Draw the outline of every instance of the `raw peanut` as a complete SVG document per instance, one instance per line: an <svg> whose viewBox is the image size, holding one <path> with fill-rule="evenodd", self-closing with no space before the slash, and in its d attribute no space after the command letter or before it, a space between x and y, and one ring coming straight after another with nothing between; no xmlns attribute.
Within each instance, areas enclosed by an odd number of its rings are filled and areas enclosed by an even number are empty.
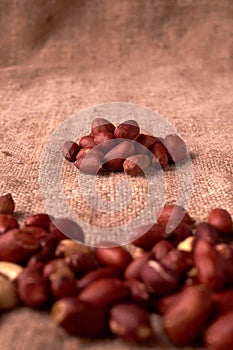
<svg viewBox="0 0 233 350"><path fill-rule="evenodd" d="M40 242L47 239L47 238L52 237L51 233L43 228L35 226L26 226L22 227L22 230L29 233L33 236Z"/></svg>
<svg viewBox="0 0 233 350"><path fill-rule="evenodd" d="M163 145L162 143L155 143L151 148L150 150L153 156L152 157L152 165L156 168L160 169L162 167L164 170L168 165L168 158L166 149Z"/></svg>
<svg viewBox="0 0 233 350"><path fill-rule="evenodd" d="M3 260L18 263L24 262L41 247L37 239L35 238L29 233L19 229L14 229L5 233L4 235L0 236L0 260Z"/></svg>
<svg viewBox="0 0 233 350"><path fill-rule="evenodd" d="M99 263L100 264L104 266L114 267L119 269L120 270L125 270L125 269L129 264L132 260L132 258L129 252L122 247L120 246L116 246L118 247L95 247L94 252L96 258Z"/></svg>
<svg viewBox="0 0 233 350"><path fill-rule="evenodd" d="M82 173L91 174L97 174L100 170L102 166L103 155L101 151L96 148L92 148L83 158L80 158L75 161L75 165Z"/></svg>
<svg viewBox="0 0 233 350"><path fill-rule="evenodd" d="M79 151L80 147L75 142L71 141L67 141L63 144L62 149L62 151L63 155L67 161L72 162L74 162Z"/></svg>
<svg viewBox="0 0 233 350"><path fill-rule="evenodd" d="M139 257L133 260L126 268L124 272L124 278L127 279L138 279L140 275L141 270L145 263L146 262L149 260L152 254L149 252L145 252Z"/></svg>
<svg viewBox="0 0 233 350"><path fill-rule="evenodd" d="M215 227L208 223L204 222L198 224L195 231L195 235L197 239L201 239L206 241L210 243L216 244L220 242L220 237L217 230L216 231Z"/></svg>
<svg viewBox="0 0 233 350"><path fill-rule="evenodd" d="M91 284L93 282L100 279L113 278L120 278L120 273L119 269L114 268L110 267L101 267L97 269L90 272L86 274L80 279L78 279L76 285L79 291L80 291Z"/></svg>
<svg viewBox="0 0 233 350"><path fill-rule="evenodd" d="M157 217L158 222L167 222L171 219L172 221L176 223L179 220L186 224L191 225L195 223L195 220L191 217L190 216L185 209L181 206L173 204L166 204L161 210L158 214Z"/></svg>
<svg viewBox="0 0 233 350"><path fill-rule="evenodd" d="M146 134L140 134L136 137L135 142L137 142L136 146L136 150L138 154L146 153L147 154L149 149L153 146L154 143L160 143L160 140L156 137L152 135Z"/></svg>
<svg viewBox="0 0 233 350"><path fill-rule="evenodd" d="M138 123L134 120L128 120L124 122L117 126L114 132L115 137L118 138L135 139L136 137L139 133L140 129Z"/></svg>
<svg viewBox="0 0 233 350"><path fill-rule="evenodd" d="M167 254L168 252L174 248L172 244L169 241L161 239L161 240L156 243L155 244L151 250L153 254L155 260L159 261L163 259Z"/></svg>
<svg viewBox="0 0 233 350"><path fill-rule="evenodd" d="M9 230L14 229L19 227L18 221L12 215L8 214L0 214L0 235L3 234Z"/></svg>
<svg viewBox="0 0 233 350"><path fill-rule="evenodd" d="M144 172L144 170L148 168L150 164L150 160L148 156L144 154L140 154L138 155L134 155L129 157L125 160L123 164L123 168L125 173L131 175L131 176L135 176Z"/></svg>
<svg viewBox="0 0 233 350"><path fill-rule="evenodd" d="M11 262L5 261L0 261L0 275L7 278L11 281L14 281L21 272L22 272L23 268L19 265Z"/></svg>
<svg viewBox="0 0 233 350"><path fill-rule="evenodd" d="M117 336L121 337L126 340L132 341L138 343L142 343L154 336L153 330L150 321L149 316L146 311L139 307L135 305L131 304L118 304L113 307L110 312L110 328L113 334Z"/></svg>
<svg viewBox="0 0 233 350"><path fill-rule="evenodd" d="M220 235L224 237L224 236L228 237L229 236L233 237L233 224L232 219L230 215L225 209L219 208L214 208L210 213L208 217L208 222L215 227L220 234Z"/></svg>
<svg viewBox="0 0 233 350"><path fill-rule="evenodd" d="M54 235L56 239L60 241L60 240L67 239L67 235L70 238L80 242L84 242L84 234L82 228L75 222L67 218L59 218L53 220L50 225L50 232Z"/></svg>
<svg viewBox="0 0 233 350"><path fill-rule="evenodd" d="M174 303L171 303L171 305L165 313L163 320L164 327L167 334L173 343L177 346L184 346L192 342L199 337L202 333L204 328L212 313L212 304L211 293L207 286L201 285L186 287Z"/></svg>
<svg viewBox="0 0 233 350"><path fill-rule="evenodd" d="M80 336L89 337L101 337L107 334L108 326L108 310L99 305L97 305L79 300L76 298L63 298L58 301L53 305L51 315L54 322L58 325L62 327L69 333L73 335Z"/></svg>
<svg viewBox="0 0 233 350"><path fill-rule="evenodd" d="M55 255L58 257L67 257L72 255L76 253L81 253L81 252L89 254L91 253L91 248L79 242L68 239L65 239L60 241L56 249Z"/></svg>
<svg viewBox="0 0 233 350"><path fill-rule="evenodd" d="M184 277L188 271L192 268L193 264L192 254L188 252L179 250L177 249L171 249L167 254L160 262L164 266L175 274L180 277Z"/></svg>
<svg viewBox="0 0 233 350"><path fill-rule="evenodd" d="M219 292L217 292L213 293L213 300L216 314L219 315L223 314L231 310L233 310L233 288L232 288Z"/></svg>
<svg viewBox="0 0 233 350"><path fill-rule="evenodd" d="M114 138L110 138L104 141L104 136L102 139L102 142L98 144L95 148L96 149L100 151L104 154L105 154L120 143L120 140ZM97 134L96 137L100 135L100 138L102 134ZM115 136L112 134L111 134L111 135Z"/></svg>
<svg viewBox="0 0 233 350"><path fill-rule="evenodd" d="M76 160L79 160L84 158L93 148L94 147L85 147L81 149L80 150L76 156ZM75 163L74 165L76 165Z"/></svg>
<svg viewBox="0 0 233 350"><path fill-rule="evenodd" d="M15 308L17 305L19 300L17 294L16 289L12 281L2 276L0 276L0 309L6 310Z"/></svg>
<svg viewBox="0 0 233 350"><path fill-rule="evenodd" d="M198 277L201 283L205 284L210 288L215 291L221 290L224 288L226 281L226 277L224 259L219 252L215 249L214 245L211 244L205 241L200 239L196 243L193 255L194 261L194 265L196 266L198 273Z"/></svg>
<svg viewBox="0 0 233 350"><path fill-rule="evenodd" d="M12 215L14 213L15 205L14 201L11 194L9 193L1 196L0 197L0 214L7 214Z"/></svg>
<svg viewBox="0 0 233 350"><path fill-rule="evenodd" d="M90 147L91 147L91 148L95 146L96 144L94 140L94 137L89 135L88 135L81 137L81 139L79 141L79 145L81 148Z"/></svg>
<svg viewBox="0 0 233 350"><path fill-rule="evenodd" d="M103 132L107 132L114 133L115 127L111 122L106 119L102 118L96 118L92 121L92 125L91 128L93 136L97 135L99 133Z"/></svg>
<svg viewBox="0 0 233 350"><path fill-rule="evenodd" d="M181 222L170 232L170 233L167 237L168 240L176 247L180 242L189 237L193 236L192 230L191 230L190 226L185 223Z"/></svg>
<svg viewBox="0 0 233 350"><path fill-rule="evenodd" d="M123 282L118 279L114 278L108 278L104 279L100 279L95 281L82 290L78 295L78 299L84 301L99 305L108 307L120 302L124 301L128 298L129 294L129 290L127 286Z"/></svg>
<svg viewBox="0 0 233 350"><path fill-rule="evenodd" d="M75 253L69 256L67 256L65 260L67 264L72 270L76 275L76 276L80 277L89 272L97 268L97 263L93 255L89 253L83 252L78 252L80 253Z"/></svg>
<svg viewBox="0 0 233 350"><path fill-rule="evenodd" d="M32 308L38 308L44 306L48 303L50 295L49 290L48 280L43 276L43 264L38 263L34 265L25 267L19 275L17 279L17 287L20 299L26 305Z"/></svg>
<svg viewBox="0 0 233 350"><path fill-rule="evenodd" d="M221 243L222 244L218 244L215 246L217 251L218 251L223 258L224 260L224 272L226 276L226 287L232 287L233 285L233 246L231 246L227 244Z"/></svg>
<svg viewBox="0 0 233 350"><path fill-rule="evenodd" d="M40 241L41 249L29 259L28 264L29 265L31 265L39 262L44 263L46 263L50 261L51 260L55 259L55 250L58 243L56 239L54 237L50 236L47 237Z"/></svg>
<svg viewBox="0 0 233 350"><path fill-rule="evenodd" d="M175 134L170 134L172 135L167 135L164 140L163 143L168 153L170 161L173 163L176 163L181 161L185 159L187 155L187 150L186 146L184 142L179 136Z"/></svg>
<svg viewBox="0 0 233 350"><path fill-rule="evenodd" d="M204 336L206 346L211 350L229 350L233 348L233 311L230 311L220 316L219 318L215 319L207 329Z"/></svg>
<svg viewBox="0 0 233 350"><path fill-rule="evenodd" d="M195 236L190 236L188 237L183 240L177 245L177 249L184 251L190 252L191 253L193 251L195 242Z"/></svg>
<svg viewBox="0 0 233 350"><path fill-rule="evenodd" d="M44 277L49 279L50 283L50 287L51 293L54 299L57 300L64 297L74 296L77 292L76 284L75 280L75 276L71 269L69 268L64 259L58 259L51 261L45 265L43 272Z"/></svg>
<svg viewBox="0 0 233 350"><path fill-rule="evenodd" d="M26 218L24 222L25 226L34 226L44 228L45 230L49 230L50 222L51 224L51 219L49 215L45 213L39 213L30 216Z"/></svg>
<svg viewBox="0 0 233 350"><path fill-rule="evenodd" d="M95 144L99 144L98 145L108 141L112 139L115 139L115 137L113 133L109 132L102 132L95 135L94 140Z"/></svg>
<svg viewBox="0 0 233 350"><path fill-rule="evenodd" d="M157 305L157 309L160 314L163 315L168 311L171 306L175 305L181 294L182 297L182 293L183 289L182 290L178 290L178 291L172 294L164 296L158 299Z"/></svg>
<svg viewBox="0 0 233 350"><path fill-rule="evenodd" d="M123 164L125 159L130 156L134 154L135 154L135 150L134 145L132 142L128 141L123 141L114 147L106 154L105 155L103 159L103 164L104 168L114 171L121 171L123 168Z"/></svg>
<svg viewBox="0 0 233 350"><path fill-rule="evenodd" d="M152 312L156 310L156 306L157 304L156 299L151 297L151 296L148 292L145 285L141 282L135 279L130 279L126 281L125 280L125 285L129 288L130 292L130 301L134 304L140 307L141 307L149 312Z"/></svg>
<svg viewBox="0 0 233 350"><path fill-rule="evenodd" d="M74 280L75 276L72 270L69 268L64 259L56 259L47 263L44 267L43 273L44 277L49 279L50 280L54 279L55 278L59 275L60 276L65 276L72 279L73 278Z"/></svg>
<svg viewBox="0 0 233 350"><path fill-rule="evenodd" d="M141 271L140 277L142 281L145 285L148 291L152 295L157 296L161 296L169 294L173 292L178 288L179 284L179 278L172 272L165 267L160 264L160 263L153 260L149 260L144 266Z"/></svg>
<svg viewBox="0 0 233 350"><path fill-rule="evenodd" d="M154 224L150 223L152 224L148 224L137 227L130 235L131 240L133 244L142 248L145 250L150 250L154 245L154 244L164 237L165 229L164 225L160 224Z"/></svg>

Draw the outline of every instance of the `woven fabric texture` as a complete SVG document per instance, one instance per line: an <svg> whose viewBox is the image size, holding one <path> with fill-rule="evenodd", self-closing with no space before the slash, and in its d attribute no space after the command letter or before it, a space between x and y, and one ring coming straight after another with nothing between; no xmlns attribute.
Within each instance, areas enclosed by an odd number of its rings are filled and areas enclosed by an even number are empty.
<svg viewBox="0 0 233 350"><path fill-rule="evenodd" d="M233 20L233 2L229 0L154 0L126 0L122 1L98 0L0 0L0 162L0 193L11 192L16 202L16 210L20 218L30 213L45 211L40 192L39 173L43 151L52 133L71 115L91 106L112 102L130 102L158 111L170 122L183 138L191 155L193 176L193 187L191 199L187 209L196 220L205 220L212 207L223 207L233 215L233 160ZM52 324L46 314L22 308L2 316L0 328L1 346L2 350L73 349L137 349L137 347L117 340L96 341L82 340L68 336ZM127 212L123 211L118 214L95 214L94 210L85 206L79 196L75 192L77 171L69 164L64 164L62 172L64 192L71 207L75 208L83 221L103 227L107 224L112 227L132 219L140 209L146 185L143 179L132 180L138 191ZM106 199L110 195L119 196L115 189L121 174L98 179L98 192ZM174 202L177 195L177 176L175 170L166 171L167 191L167 201ZM159 335L158 349L174 349Z"/></svg>

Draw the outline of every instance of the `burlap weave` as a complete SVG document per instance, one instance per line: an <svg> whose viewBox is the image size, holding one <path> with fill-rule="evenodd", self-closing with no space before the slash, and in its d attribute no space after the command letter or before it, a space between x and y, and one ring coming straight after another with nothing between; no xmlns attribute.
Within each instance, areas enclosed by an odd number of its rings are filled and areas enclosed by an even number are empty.
<svg viewBox="0 0 233 350"><path fill-rule="evenodd" d="M159 111L178 131L185 141L192 156L194 179L192 197L188 210L198 220L205 219L211 208L219 206L228 209L233 216L232 178L233 90L233 2L229 0L153 0L124 0L120 1L102 0L0 0L0 132L1 142L0 193L11 192L17 204L16 210L21 217L30 212L39 212L44 210L39 190L39 169L42 152L50 136L66 118L82 109L97 104L122 101L135 103ZM53 325L46 314L26 309L19 309L2 316L0 323L0 345L2 350L55 349L129 349L138 348L118 340L95 341L82 340L70 337ZM64 190L72 205L85 209L80 202L72 197L72 185L74 180L73 167L64 164ZM168 184L168 200L173 201L177 194L176 175L174 170L166 173ZM114 190L115 181L110 178L99 179L98 185L104 196ZM136 200L127 214L127 219L134 215L141 202ZM92 222L93 211L83 210L82 214L87 222ZM157 349L175 348L160 339ZM105 215L95 218L100 226L106 223ZM113 222L125 220L125 213L121 213ZM138 183L139 189L143 181L138 178Z"/></svg>

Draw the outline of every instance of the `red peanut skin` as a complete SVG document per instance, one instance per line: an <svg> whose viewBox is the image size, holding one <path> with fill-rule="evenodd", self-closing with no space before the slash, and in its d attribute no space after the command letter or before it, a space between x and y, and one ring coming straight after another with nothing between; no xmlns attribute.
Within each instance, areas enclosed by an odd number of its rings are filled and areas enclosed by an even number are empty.
<svg viewBox="0 0 233 350"><path fill-rule="evenodd" d="M19 226L18 222L14 216L10 214L0 214L0 235L3 234L9 230L19 228Z"/></svg>
<svg viewBox="0 0 233 350"><path fill-rule="evenodd" d="M233 311L231 311L224 314L218 318L214 320L210 326L209 326L205 332L204 339L205 339L205 343L209 350L229 350L233 348Z"/></svg>
<svg viewBox="0 0 233 350"><path fill-rule="evenodd" d="M31 255L38 251L40 247L39 241L29 233L25 231L18 229L14 229L5 233L4 235L0 236L0 260L11 261L11 262L20 263L27 261Z"/></svg>
<svg viewBox="0 0 233 350"><path fill-rule="evenodd" d="M212 210L211 211L208 217L208 222L216 228L220 234L220 235L224 237L224 236L229 237L227 236L233 237L233 224L232 219L230 215L225 209L220 208L216 208Z"/></svg>
<svg viewBox="0 0 233 350"><path fill-rule="evenodd" d="M96 247L94 250L94 254L96 258L97 261L103 266L107 266L116 268L120 270L125 270L125 269L129 264L132 260L130 253L120 246L116 247Z"/></svg>
<svg viewBox="0 0 233 350"><path fill-rule="evenodd" d="M153 155L152 158L152 164L157 168L161 168L161 166L164 170L168 165L168 158L166 149L163 145L162 143L155 143L151 148L150 150Z"/></svg>
<svg viewBox="0 0 233 350"><path fill-rule="evenodd" d="M118 138L123 138L130 139L132 140L136 138L139 133L140 129L138 123L134 120L128 120L124 122L117 126L114 132L115 137Z"/></svg>
<svg viewBox="0 0 233 350"><path fill-rule="evenodd" d="M102 118L95 118L92 122L92 135L94 136L98 134L98 133L105 132L109 132L114 133L115 127L111 122L106 119Z"/></svg>

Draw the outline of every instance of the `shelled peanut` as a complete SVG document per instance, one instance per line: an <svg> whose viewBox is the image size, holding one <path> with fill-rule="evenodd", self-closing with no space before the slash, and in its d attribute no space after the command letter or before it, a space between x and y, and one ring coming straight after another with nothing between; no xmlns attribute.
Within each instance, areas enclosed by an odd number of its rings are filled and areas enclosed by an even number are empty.
<svg viewBox="0 0 233 350"><path fill-rule="evenodd" d="M179 136L174 134L168 135L164 138L158 137L140 132L140 125L134 120L128 120L116 126L109 121L103 118L97 118L92 121L92 126L90 134L82 136L78 143L71 141L66 141L62 146L62 153L66 160L73 163L82 173L96 174L105 171L123 171L127 174L134 176L141 174L151 165L152 167L166 169L169 165L183 161L187 156L187 149L185 143Z"/></svg>
<svg viewBox="0 0 233 350"><path fill-rule="evenodd" d="M151 321L151 314L155 313L160 314L163 328L169 339L177 346L192 345L197 342L202 342L209 350L225 350L233 347L233 249L231 243L233 236L232 218L227 211L216 207L209 213L208 221L195 224L195 220L181 207L172 205L165 205L155 222L137 228L131 232L132 243L135 247L135 252L130 253L124 246L113 246L113 242L102 242L100 247L91 248L85 245L85 235L80 226L65 218L54 219L43 213L31 215L20 225L15 217L9 213L0 214L0 309L5 310L14 308L21 304L38 309L51 307L51 319L72 335L97 338L112 335L140 344L151 341L156 343L156 332ZM182 214L183 218L179 225L167 234L166 227L172 213L176 215ZM67 233L71 234L77 241L66 238Z"/></svg>

